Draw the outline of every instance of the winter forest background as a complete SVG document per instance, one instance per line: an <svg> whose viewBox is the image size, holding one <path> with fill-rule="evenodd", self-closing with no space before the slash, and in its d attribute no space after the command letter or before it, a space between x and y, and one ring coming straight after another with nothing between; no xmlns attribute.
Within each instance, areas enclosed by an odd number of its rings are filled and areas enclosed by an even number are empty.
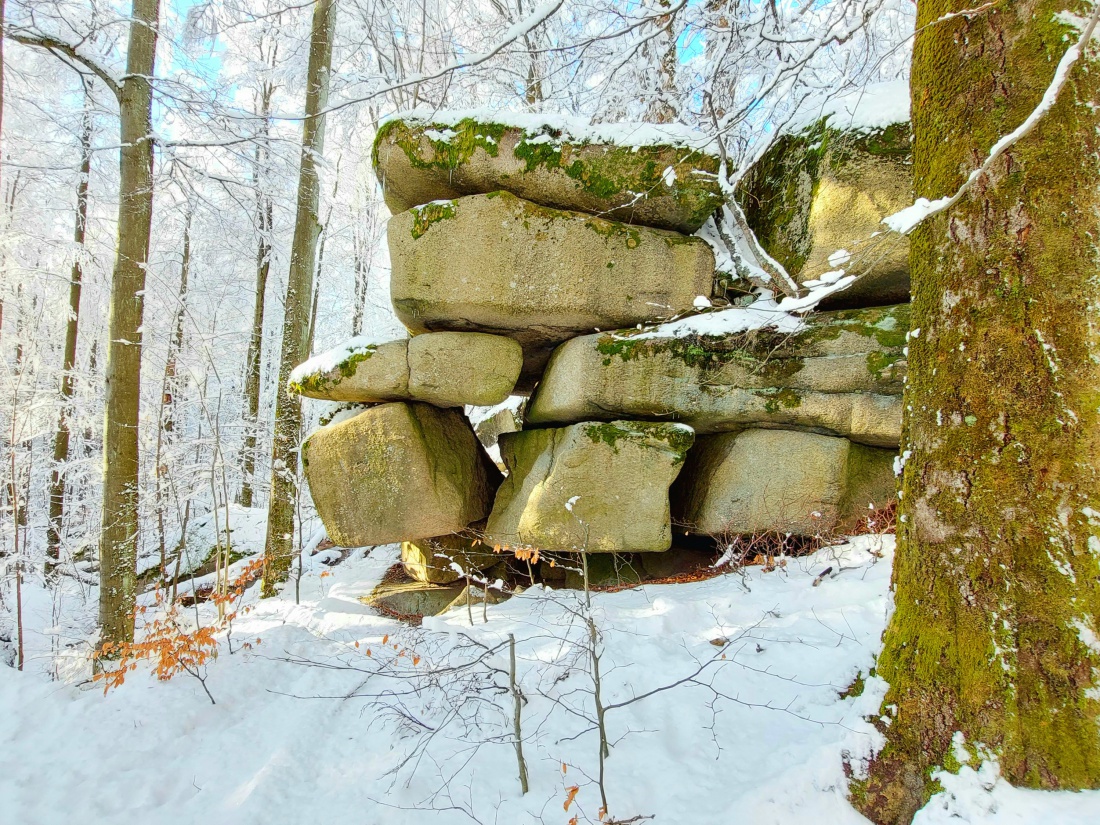
<svg viewBox="0 0 1100 825"><path fill-rule="evenodd" d="M390 304L386 206L372 166L372 143L387 117L461 110L485 121L502 112L636 133L646 123L693 130L719 151L724 205L699 232L714 246L719 271L743 274L765 304L783 275L755 241L733 196L743 176L782 136L829 118L830 129L885 127L910 120L910 72L936 64L914 56L914 37L979 23L953 47L983 49L983 14L1025 28L1011 1L924 2L893 0L0 0L0 708L0 822L66 822L79 810L89 822L521 822L685 822L866 823L878 803L901 823L1096 822L1100 791L1037 790L1096 787L1100 746L1079 732L1096 718L1096 583L1077 573L1097 564L1094 451L1074 465L1086 502L1068 516L1016 478L989 494L1022 530L1002 542L999 509L972 517L998 566L1053 597L1048 612L997 613L1000 583L973 574L979 568L932 556L902 527L896 569L892 525L868 519L868 533L684 583L597 593L571 590L535 585L502 604L470 606L407 624L361 603L399 560L397 545L343 549L328 541L305 484L298 484L297 443L334 413L325 401L301 405L301 424L285 414L289 330L304 335L303 357L362 334L382 341L407 335ZM927 219L1008 212L985 187L1004 165L1030 186L1042 164L1022 150L1022 174L1012 157L1042 119L1077 118L1052 145L1050 167L1095 195L1091 174L1072 152L1094 137L1065 88L1092 89L1085 52L1100 14L1091 2L1034 2L1036 27L1057 26L1031 83L1003 83L995 106L979 101L932 124L948 133L968 112L991 118L965 134L964 162L916 171L931 195L896 215L887 240ZM1034 397L1057 400L1057 416L1012 444L1093 444L1074 429L1092 394L1063 383L1100 363L1091 331L1059 352L1034 321L1014 358L1045 370ZM1035 672L1071 683L1075 744L1060 751L1056 724L1017 753L966 739L963 728L1011 743L1018 683ZM885 658L913 707L937 707L940 674L908 667L922 631L955 657L949 721L901 727L880 668ZM962 641L941 638L905 581L923 583L922 558L941 564L951 616L978 603L976 639L996 652L974 666ZM907 430L907 448L894 465L909 506L941 454ZM1094 308L1094 248L1072 259L1064 294L1088 307L1063 325L1069 343ZM912 234L926 273L982 233ZM1067 539L1044 554L1062 580L1012 550L1035 544L1050 515ZM964 719L990 673L1014 656L1006 694ZM131 602L101 592L132 549L137 561ZM1001 636L1048 620L1053 634L1006 653ZM146 262L126 257L143 239L125 229L145 205L152 209ZM926 348L918 391L949 395L966 366L935 384ZM1018 37L980 54L1012 76ZM305 213L320 227L307 263L294 237ZM134 427L116 412L136 408L136 489L124 488ZM1036 718L1061 722L1062 696L1040 696ZM986 287L943 289L945 314ZM1025 288L996 298L1047 311ZM966 337L934 363L965 363ZM905 357L939 333L907 332ZM1017 259L1049 271L1036 243ZM120 311L119 283L145 282ZM316 169L317 203L302 198L309 169ZM290 566L262 582L256 580L276 556ZM917 781L902 772L938 748ZM324 94L306 81L328 59ZM1052 447L1043 470L1073 465ZM112 289L116 324L137 328L111 341ZM1077 214L1075 243L1096 224ZM1035 227L1062 226L1036 206ZM956 267L981 266L987 248ZM1027 246L1032 223L1014 235Z"/></svg>
<svg viewBox="0 0 1100 825"><path fill-rule="evenodd" d="M384 204L370 166L370 146L381 118L409 109L503 109L578 116L598 122L678 123L722 136L732 171L747 166L791 121L811 120L831 106L854 111L871 83L901 81L870 93L902 107L915 4L906 0L850 0L817 4L685 3L338 3L324 155L320 160L320 223L314 297L313 351L323 350L354 334L403 335L389 308ZM139 568L175 558L185 522L192 531L227 501L264 508L271 476L271 433L296 190L311 4L166 3L162 9L153 105L155 143L153 215L142 332ZM65 603L95 605L93 565L100 527L105 346L118 205L118 102L93 70L63 53L21 44L19 38L54 37L116 77L125 69L127 4L7 2L3 129L3 355L6 509L3 544L11 549L18 528L30 587L45 574L51 476L58 471L65 483L65 507L57 532L62 584L47 587L57 615L80 617L80 624L50 637L53 654L93 637L95 613ZM72 267L79 265L82 285L74 367L64 372ZM79 185L88 183L83 242L74 241ZM259 329L259 384L248 387L249 345ZM67 460L52 461L60 420L71 433ZM308 538L317 528L304 489L300 531ZM6 557L5 604L12 600L12 558ZM5 636L12 637L13 612L4 612ZM89 148L87 178L81 170L84 140ZM67 374L72 384L71 398L58 392ZM13 492L23 501L13 520Z"/></svg>

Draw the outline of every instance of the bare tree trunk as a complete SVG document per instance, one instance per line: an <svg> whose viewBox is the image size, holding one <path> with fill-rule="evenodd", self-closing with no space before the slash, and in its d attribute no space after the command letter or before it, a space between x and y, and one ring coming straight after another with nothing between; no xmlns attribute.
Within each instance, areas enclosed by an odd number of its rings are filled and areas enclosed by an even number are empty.
<svg viewBox="0 0 1100 825"><path fill-rule="evenodd" d="M5 0L0 0L0 136L2 136L2 127L4 103L4 51L5 29ZM0 327L2 327L2 301L0 301Z"/></svg>
<svg viewBox="0 0 1100 825"><path fill-rule="evenodd" d="M286 297L275 416L271 490L262 591L264 596L275 595L277 584L287 578L293 553L294 514L297 490L301 412L298 398L287 393L286 385L291 369L308 355L312 285L319 225L319 186L317 163L323 151L325 117L322 113L327 101L335 13L332 0L319 0L314 7L306 87L306 99L296 216Z"/></svg>
<svg viewBox="0 0 1100 825"><path fill-rule="evenodd" d="M352 323L352 336L362 335L363 322L368 283L367 278L369 272L362 227L357 224L353 233L354 285L354 299Z"/></svg>
<svg viewBox="0 0 1100 825"><path fill-rule="evenodd" d="M270 273L271 255L271 237L273 210L270 195L264 191L264 172L269 156L268 140L270 109L274 86L266 81L261 90L260 112L261 120L261 134L255 149L253 179L256 186L256 202L258 241L253 322L246 361L245 393L247 406L246 427L242 460L243 481L240 496L240 505L252 508L254 501L254 479L259 408L263 328L266 288Z"/></svg>
<svg viewBox="0 0 1100 825"><path fill-rule="evenodd" d="M889 684L882 711L886 744L870 767L869 779L852 786L853 801L877 823L908 823L934 790L933 770L996 754L1002 774L1015 785L1044 788L1100 788L1100 532L1100 342L1098 338L1100 178L1100 66L1087 43L1056 102L1031 131L1003 153L954 206L915 229L911 249L914 336L910 342L897 551L894 573L895 606L876 670ZM934 199L953 195L1002 137L1021 127L1044 98L1067 49L1083 34L1061 21L1062 0L1020 0L974 18L960 16L932 26L946 14L971 8L968 0L920 0L911 80L916 196ZM1084 15L1089 3L1072 5Z"/></svg>
<svg viewBox="0 0 1100 825"><path fill-rule="evenodd" d="M16 600L17 648L17 670L24 671L24 643L22 605L22 549L20 541L20 525L17 518L13 524L13 552L15 571ZM12 487L12 501L14 513L19 511L18 484L14 483L17 474L16 455L16 412L13 405L9 443L10 447L10 475L13 480Z"/></svg>
<svg viewBox="0 0 1100 825"><path fill-rule="evenodd" d="M160 571L162 582L166 578L167 557L164 512L166 504L164 486L169 471L162 458L166 440L171 438L175 430L174 412L178 389L177 376L177 361L183 345L183 324L185 316L191 257L191 228L192 214L189 206L185 218L181 262L181 274L174 328L169 342L162 382L158 420L157 440L155 450L155 504L157 519Z"/></svg>
<svg viewBox="0 0 1100 825"><path fill-rule="evenodd" d="M109 316L104 441L104 476L100 557L100 623L104 642L127 642L133 639L138 531L139 442L138 437L144 287L150 240L153 193L152 85L159 16L159 0L133 0L128 42L126 75L120 87L120 182L117 250L112 282Z"/></svg>
<svg viewBox="0 0 1100 825"><path fill-rule="evenodd" d="M74 236L74 259L71 270L68 318L62 368L61 401L57 432L55 436L50 496L46 570L47 577L52 577L60 558L66 491L65 471L69 456L70 432L69 419L73 386L82 286L82 257L84 250L87 215L92 133L91 102L86 95L81 137L81 162L77 188L77 197Z"/></svg>

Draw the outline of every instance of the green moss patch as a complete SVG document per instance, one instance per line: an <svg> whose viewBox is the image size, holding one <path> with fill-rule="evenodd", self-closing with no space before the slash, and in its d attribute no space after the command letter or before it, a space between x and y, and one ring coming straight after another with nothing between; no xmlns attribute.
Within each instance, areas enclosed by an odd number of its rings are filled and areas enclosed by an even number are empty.
<svg viewBox="0 0 1100 825"><path fill-rule="evenodd" d="M401 148L413 167L421 169L434 169L453 170L467 161L479 147L493 157L498 155L500 139L508 127L501 124L481 122L468 118L454 125L434 124L422 127L418 125L413 126L401 120L390 120L379 129L372 150L372 163L377 169L379 147L385 142L391 142ZM425 135L426 130L448 135L446 139L433 139ZM430 154L423 151L425 142L430 148Z"/></svg>
<svg viewBox="0 0 1100 825"><path fill-rule="evenodd" d="M324 372L315 372L305 376L299 381L292 381L288 383L288 391L300 395L308 393L322 393L341 381L354 375L360 363L370 359L377 349L377 345L371 344L356 349L332 369Z"/></svg>
<svg viewBox="0 0 1100 825"><path fill-rule="evenodd" d="M770 414L776 414L785 409L792 409L800 407L802 399L799 392L790 388L771 388L754 391L754 395L765 400L765 410Z"/></svg>
<svg viewBox="0 0 1100 825"><path fill-rule="evenodd" d="M414 217L411 233L413 239L416 240L425 235L432 225L455 217L457 209L455 201L447 201L443 202L434 202L412 209Z"/></svg>
<svg viewBox="0 0 1100 825"><path fill-rule="evenodd" d="M666 424L645 422L631 422L630 427L623 427L616 423L595 423L586 425L584 431L590 440L607 444L617 454L619 442L624 440L639 443L656 440L666 443L670 450L678 454L677 463L681 462L694 442L695 436L691 429L684 427L670 426Z"/></svg>

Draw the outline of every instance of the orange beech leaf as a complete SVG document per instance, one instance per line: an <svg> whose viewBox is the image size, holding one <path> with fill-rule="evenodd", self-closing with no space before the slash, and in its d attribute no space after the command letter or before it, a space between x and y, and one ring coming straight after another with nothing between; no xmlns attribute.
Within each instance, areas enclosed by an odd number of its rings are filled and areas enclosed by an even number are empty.
<svg viewBox="0 0 1100 825"><path fill-rule="evenodd" d="M579 791L579 786L574 785L566 790L568 790L567 797L562 808L567 812L572 804Z"/></svg>

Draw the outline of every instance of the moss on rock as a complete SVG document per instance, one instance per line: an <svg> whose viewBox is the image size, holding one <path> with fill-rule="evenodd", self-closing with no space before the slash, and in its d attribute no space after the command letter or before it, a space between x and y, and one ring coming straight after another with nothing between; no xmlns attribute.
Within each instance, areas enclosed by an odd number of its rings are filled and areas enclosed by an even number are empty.
<svg viewBox="0 0 1100 825"><path fill-rule="evenodd" d="M692 233L723 203L717 176L720 163L717 155L673 145L627 146L577 143L550 125L530 130L467 119L451 124L396 120L388 121L378 132L372 151L372 160L391 210L398 212L440 199L505 190L545 206L583 211L626 222Z"/></svg>

